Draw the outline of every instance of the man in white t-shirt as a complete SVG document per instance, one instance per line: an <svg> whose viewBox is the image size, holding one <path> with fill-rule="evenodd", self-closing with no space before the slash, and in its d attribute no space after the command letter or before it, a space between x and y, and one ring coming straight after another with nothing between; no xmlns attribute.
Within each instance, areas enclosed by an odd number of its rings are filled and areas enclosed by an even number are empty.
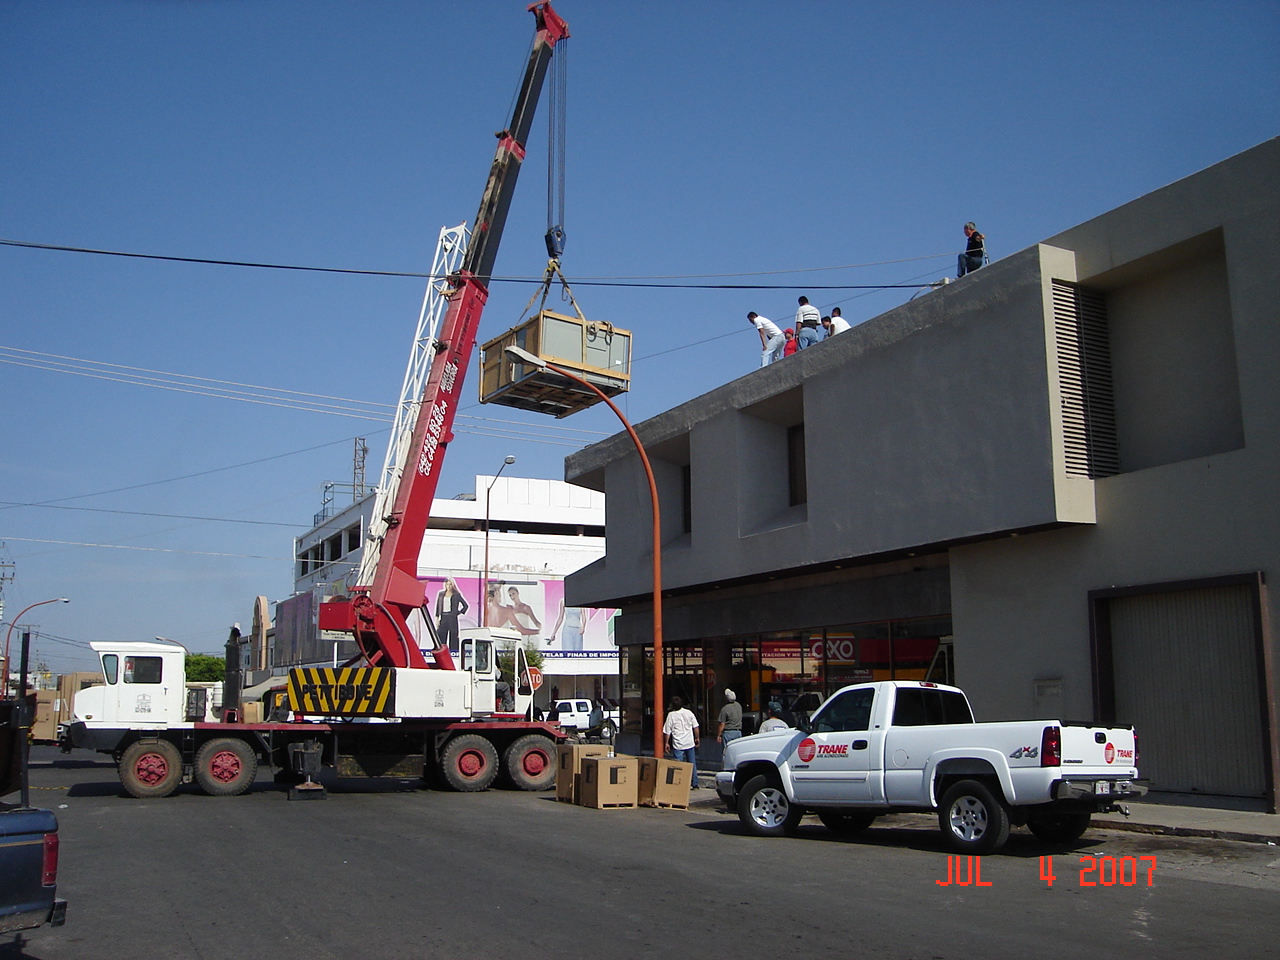
<svg viewBox="0 0 1280 960"><path fill-rule="evenodd" d="M830 319L828 336L832 336L849 330L851 325L842 316L841 308L836 307L832 309Z"/></svg>
<svg viewBox="0 0 1280 960"><path fill-rule="evenodd" d="M699 725L696 716L688 709L684 707L682 698L677 696L672 698L670 708L665 720L663 727L667 748L675 760L692 763L691 788L698 789L696 754L700 741Z"/></svg>
<svg viewBox="0 0 1280 960"><path fill-rule="evenodd" d="M748 312L747 317L748 321L757 329L762 346L761 367L765 366L782 358L786 341L783 333L774 322L753 312Z"/></svg>

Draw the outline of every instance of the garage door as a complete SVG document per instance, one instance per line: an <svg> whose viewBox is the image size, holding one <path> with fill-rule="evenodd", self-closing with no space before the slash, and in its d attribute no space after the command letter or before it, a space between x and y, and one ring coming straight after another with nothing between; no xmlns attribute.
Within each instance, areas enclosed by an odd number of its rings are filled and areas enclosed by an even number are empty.
<svg viewBox="0 0 1280 960"><path fill-rule="evenodd" d="M1116 720L1136 726L1140 739L1140 774L1155 790L1239 797L1264 797L1266 790L1264 715L1260 689L1256 621L1256 595L1248 586L1240 585L1115 597L1108 602L1114 676Z"/></svg>

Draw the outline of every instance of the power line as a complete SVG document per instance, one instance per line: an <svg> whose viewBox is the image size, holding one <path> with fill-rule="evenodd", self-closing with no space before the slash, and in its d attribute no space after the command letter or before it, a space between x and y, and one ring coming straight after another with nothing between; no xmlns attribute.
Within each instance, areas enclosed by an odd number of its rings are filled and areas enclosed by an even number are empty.
<svg viewBox="0 0 1280 960"><path fill-rule="evenodd" d="M318 450L341 443L350 443L353 438L347 437L340 440L331 441L294 451L255 459L250 461L213 468L203 471L160 480L146 482L107 490L40 501L33 505L46 505L122 492L196 478L243 467L268 462ZM0 509L12 509L7 506Z"/></svg>
<svg viewBox="0 0 1280 960"><path fill-rule="evenodd" d="M393 404L330 396L280 388L130 366L103 361L52 354L15 347L0 346L0 361L52 372L66 373L134 385L176 390L202 396L261 403L308 412L329 413L383 422L391 421L391 414L362 409L347 410L336 404L314 404L312 400L328 400L390 410ZM605 433L543 423L531 433L538 436L551 437L560 434L570 436L580 434L606 437ZM491 423L530 427L517 421L460 414L468 419L480 422L481 429ZM156 375L139 377L130 372L119 376L98 370L103 367ZM20 359L5 355L5 351L26 355ZM464 427L458 428L466 432L478 432L477 428ZM223 387L244 387L250 390L227 389Z"/></svg>
<svg viewBox="0 0 1280 960"><path fill-rule="evenodd" d="M876 285L842 284L838 285L718 284L673 283L672 280L702 279L748 276L766 276L861 268L953 256L953 252L882 261L825 267L721 274L677 275L645 277L583 278L574 281L577 285L590 286L685 289L757 289L762 290L825 289L911 289L905 285ZM0 245L31 249L198 264L366 276L415 278L433 281L444 279L420 272L340 268L162 255L38 243L0 238ZM542 284L543 277L490 277L490 283Z"/></svg>
<svg viewBox="0 0 1280 960"><path fill-rule="evenodd" d="M162 552L167 553L245 559L266 560L276 562L286 561L291 563L296 557L276 557L216 552L185 550L179 549L72 541L49 539L6 536L6 540L20 542L41 543L58 545L115 549L149 552Z"/></svg>
<svg viewBox="0 0 1280 960"><path fill-rule="evenodd" d="M41 507L47 509L53 509L159 518L178 519L198 521L270 526L303 529L310 529L307 525L283 522L173 514L75 506L28 502L0 501L0 505L11 507Z"/></svg>

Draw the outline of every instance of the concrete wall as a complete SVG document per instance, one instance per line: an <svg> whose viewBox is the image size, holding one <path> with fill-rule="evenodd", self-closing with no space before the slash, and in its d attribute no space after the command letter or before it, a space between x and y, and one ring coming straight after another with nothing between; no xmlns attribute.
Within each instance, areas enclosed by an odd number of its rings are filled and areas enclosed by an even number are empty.
<svg viewBox="0 0 1280 960"><path fill-rule="evenodd" d="M1094 519L1091 481L1066 477L1059 448L1049 286L1052 277L1074 279L1074 259L1065 251L1038 245L649 420L636 428L655 462L664 512L680 510L677 460L684 458L692 473L692 531L672 536L670 519L664 520L664 584L678 588L856 557L902 554L951 542ZM607 492L611 506L605 559L570 578L573 603L605 603L647 592L652 548L647 487L630 441L620 435L566 458L566 479ZM804 423L808 502L794 507L788 497L787 428Z"/></svg>
<svg viewBox="0 0 1280 960"><path fill-rule="evenodd" d="M1096 481L1097 527L1050 531L955 548L951 551L952 599L959 680L988 715L1031 716L1036 678L1062 677L1064 713L1075 718L1092 716L1087 593L1094 590L1262 571L1271 580L1280 569L1280 326L1277 322L1277 281L1280 277L1280 140L1274 140L1046 241L1074 252L1079 282L1106 291L1113 329L1122 474ZM1280 635L1274 601L1263 613L1272 642Z"/></svg>

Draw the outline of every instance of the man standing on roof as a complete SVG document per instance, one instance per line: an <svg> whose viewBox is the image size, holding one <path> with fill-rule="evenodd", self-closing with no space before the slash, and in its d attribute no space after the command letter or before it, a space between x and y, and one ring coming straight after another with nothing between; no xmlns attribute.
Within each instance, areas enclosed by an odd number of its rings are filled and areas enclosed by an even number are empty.
<svg viewBox="0 0 1280 960"><path fill-rule="evenodd" d="M843 318L841 308L839 307L833 307L831 317L830 315L827 336L829 337L846 331L850 329L850 324Z"/></svg>
<svg viewBox="0 0 1280 960"><path fill-rule="evenodd" d="M799 306L795 318L795 327L799 349L805 349L822 338L819 328L821 319L821 315L817 308L810 305L806 296L799 296L798 301Z"/></svg>
<svg viewBox="0 0 1280 960"><path fill-rule="evenodd" d="M785 338L782 332L775 323L767 318L760 316L753 311L747 314L747 319L757 329L762 346L761 367L765 366L782 358L785 345Z"/></svg>
<svg viewBox="0 0 1280 960"><path fill-rule="evenodd" d="M958 256L958 279L982 267L986 256L984 235L978 232L974 222L967 222L964 226L963 230L967 240L966 251Z"/></svg>

